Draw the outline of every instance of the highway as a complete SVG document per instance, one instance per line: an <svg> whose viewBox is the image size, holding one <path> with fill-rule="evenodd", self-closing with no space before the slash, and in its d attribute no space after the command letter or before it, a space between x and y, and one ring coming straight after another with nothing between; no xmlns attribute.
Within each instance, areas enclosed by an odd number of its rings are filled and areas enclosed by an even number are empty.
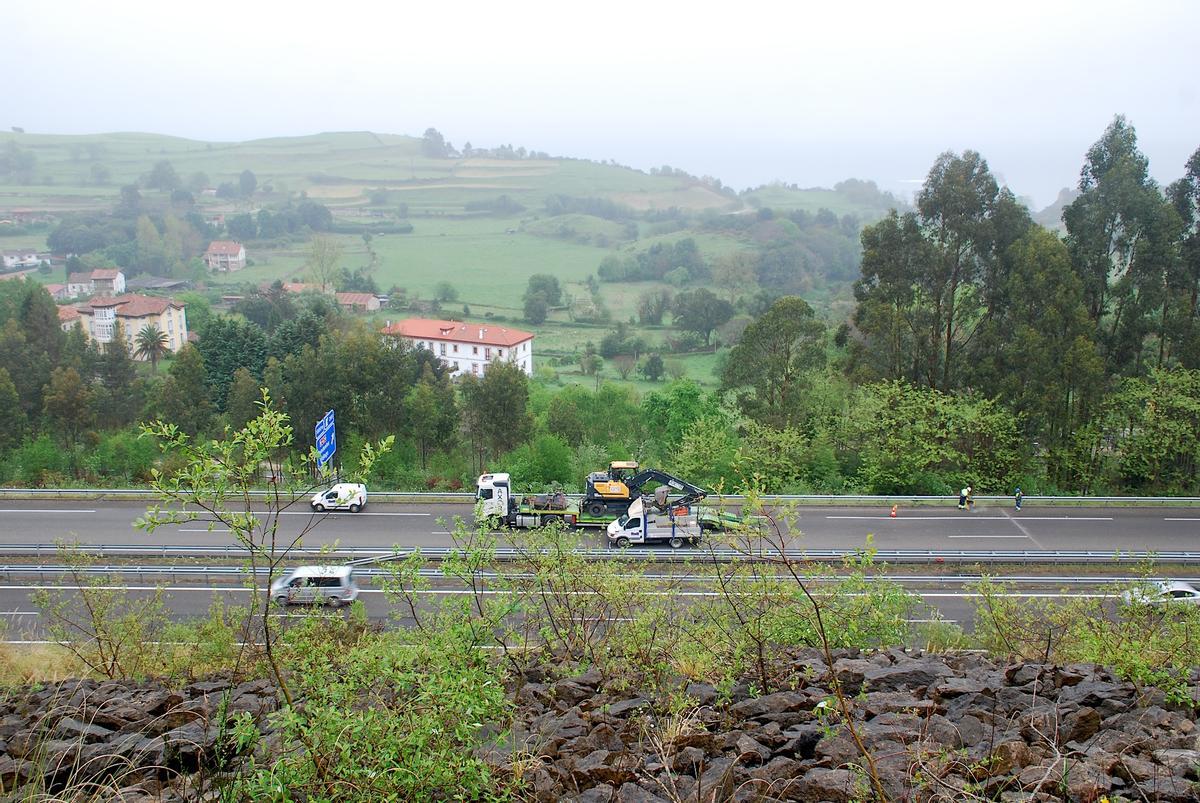
<svg viewBox="0 0 1200 803"><path fill-rule="evenodd" d="M879 549L948 549L1200 551L1200 509L1163 507L1045 508L980 505L970 512L932 507L901 509L893 519L889 510L858 507L805 507L797 509L788 544L797 548L860 548L871 538ZM232 538L218 526L212 532L204 521L166 526L149 535L133 527L133 521L146 512L145 502L45 501L0 500L0 554L5 544L48 544L62 538L83 544L228 545ZM313 527L303 544L310 549L329 544L363 547L449 547L454 516L470 518L471 508L464 504L371 504L361 513L312 514L303 503L286 511L281 518L280 535L287 539ZM600 533L590 532L584 538L595 547L603 544Z"/></svg>
<svg viewBox="0 0 1200 803"><path fill-rule="evenodd" d="M970 512L934 507L901 509L893 519L889 510L858 507L804 507L797 510L788 537L789 546L800 549L859 549L869 542L880 549L967 550L1200 551L1200 509L1161 507L1025 508L1018 512L1009 505L980 505ZM5 552L5 545L48 545L59 539L90 545L199 546L223 548L232 544L229 533L204 521L165 526L150 535L132 526L146 511L145 501L21 501L0 499L0 554L8 564L35 563L28 553ZM449 533L455 516L470 517L471 508L464 504L371 504L365 512L313 514L302 503L283 513L280 528L284 540L311 528L303 543L307 550L330 544L389 552L393 547L445 548L453 545ZM127 576L126 584L136 593L148 593L160 582L168 594L168 605L180 618L202 615L216 594L233 603L244 601L248 591L216 575ZM9 641L36 640L45 637L44 625L29 598L35 588L60 582L55 576L12 571L0 578L0 627ZM972 617L971 594L961 582L905 583L925 601L909 614L915 620L939 617L969 627ZM362 599L372 620L387 621L392 612L380 591L365 580ZM1051 583L1017 589L1020 594L1057 597L1099 593L1092 587L1060 588ZM602 535L593 531L584 535L586 545L602 546ZM35 562L46 564L60 562L49 547ZM432 594L455 594L463 591L441 584ZM230 562L195 558L188 565L225 563ZM519 542L520 532L504 536Z"/></svg>

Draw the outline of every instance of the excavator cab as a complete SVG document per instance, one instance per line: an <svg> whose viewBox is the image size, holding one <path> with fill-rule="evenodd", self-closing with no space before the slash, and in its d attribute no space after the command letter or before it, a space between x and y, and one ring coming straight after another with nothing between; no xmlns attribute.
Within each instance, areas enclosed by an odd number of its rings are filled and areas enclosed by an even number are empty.
<svg viewBox="0 0 1200 803"><path fill-rule="evenodd" d="M630 490L625 482L625 478L635 475L640 465L635 461L613 461L607 472L594 472L588 476L589 496L607 500L628 500L631 496Z"/></svg>

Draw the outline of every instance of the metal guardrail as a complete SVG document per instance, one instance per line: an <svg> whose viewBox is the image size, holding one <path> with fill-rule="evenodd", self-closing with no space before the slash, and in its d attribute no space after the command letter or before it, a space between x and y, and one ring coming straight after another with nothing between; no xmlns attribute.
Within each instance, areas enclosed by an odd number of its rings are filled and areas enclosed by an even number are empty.
<svg viewBox="0 0 1200 803"><path fill-rule="evenodd" d="M849 495L762 495L757 498L766 504L780 504L865 506L872 505L887 507L894 504L920 506L943 506L957 503L957 496ZM1031 496L1024 496L1024 504L1030 506L1062 505L1067 506L1097 506L1120 505L1145 506L1200 506L1200 497L1082 496ZM74 498L148 500L157 499L153 491L146 489L42 489L0 488L0 499ZM382 491L369 491L370 499L396 504L413 503L470 504L474 499L473 493ZM724 502L741 505L747 497L740 495L714 495L709 497L714 506ZM976 503L1012 504L1012 496L975 496ZM251 491L251 497L256 500L266 500L268 491ZM283 497L293 502L304 502L310 494ZM571 493L570 498L578 500L580 495Z"/></svg>
<svg viewBox="0 0 1200 803"><path fill-rule="evenodd" d="M921 563L925 564L962 563L1068 564L1091 563L1133 564L1147 562L1159 564L1200 564L1200 552L1180 551L1022 550L879 549L870 552L874 560L883 563ZM779 553L768 551L750 554L738 550L690 548L676 550L595 548L573 550L576 556L589 560L616 560L632 562L667 562L672 563L779 559ZM289 551L298 558L316 558L341 559L353 566L404 559L415 552L432 561L440 561L460 551L452 547L405 547L391 550L377 547L340 547L330 550L299 548ZM230 559L245 559L245 552L235 545L217 546L118 544L84 545L80 546L84 553L99 557L131 556L200 557L223 556ZM798 549L785 551L783 555L795 561L836 562L868 554L863 548L844 549ZM0 545L1 554L29 554L37 557L54 555L58 547L48 544ZM502 546L494 551L497 560L507 562L522 560L531 554L530 550Z"/></svg>

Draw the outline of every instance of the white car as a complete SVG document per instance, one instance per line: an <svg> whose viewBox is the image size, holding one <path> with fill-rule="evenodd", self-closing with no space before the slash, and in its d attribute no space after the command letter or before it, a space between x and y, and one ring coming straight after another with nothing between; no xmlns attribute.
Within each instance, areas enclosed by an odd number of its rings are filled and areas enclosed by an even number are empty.
<svg viewBox="0 0 1200 803"><path fill-rule="evenodd" d="M271 598L281 606L293 604L322 604L338 607L352 603L358 596L359 590L353 579L353 569L347 566L301 566L291 571L274 582L270 589Z"/></svg>
<svg viewBox="0 0 1200 803"><path fill-rule="evenodd" d="M321 512L328 510L348 510L354 513L360 512L367 505L367 494L365 485L357 483L337 483L328 489L314 494L310 501L310 505L314 511Z"/></svg>
<svg viewBox="0 0 1200 803"><path fill-rule="evenodd" d="M1200 604L1200 590L1188 583L1180 581L1170 581L1165 580L1151 582L1125 592L1122 596L1122 600L1127 604L1162 605L1167 604Z"/></svg>

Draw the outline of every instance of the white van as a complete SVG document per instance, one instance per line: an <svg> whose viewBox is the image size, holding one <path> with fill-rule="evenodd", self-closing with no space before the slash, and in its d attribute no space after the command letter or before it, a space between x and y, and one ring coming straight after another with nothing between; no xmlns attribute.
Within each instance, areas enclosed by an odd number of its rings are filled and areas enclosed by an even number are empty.
<svg viewBox="0 0 1200 803"><path fill-rule="evenodd" d="M327 510L348 510L354 514L360 511L367 505L367 497L365 485L358 483L337 483L326 490L315 493L310 501L310 505L315 512L323 512Z"/></svg>
<svg viewBox="0 0 1200 803"><path fill-rule="evenodd" d="M353 568L348 566L301 566L292 570L274 582L270 590L271 597L278 605L303 604L326 604L336 607L352 603L358 596L359 590L353 579Z"/></svg>
<svg viewBox="0 0 1200 803"><path fill-rule="evenodd" d="M647 508L642 498L633 501L627 512L608 525L607 534L610 546L626 547L632 544L647 544L667 542L673 550L688 545L699 545L702 535L702 529L695 515L691 513L689 508L672 509L662 512Z"/></svg>

